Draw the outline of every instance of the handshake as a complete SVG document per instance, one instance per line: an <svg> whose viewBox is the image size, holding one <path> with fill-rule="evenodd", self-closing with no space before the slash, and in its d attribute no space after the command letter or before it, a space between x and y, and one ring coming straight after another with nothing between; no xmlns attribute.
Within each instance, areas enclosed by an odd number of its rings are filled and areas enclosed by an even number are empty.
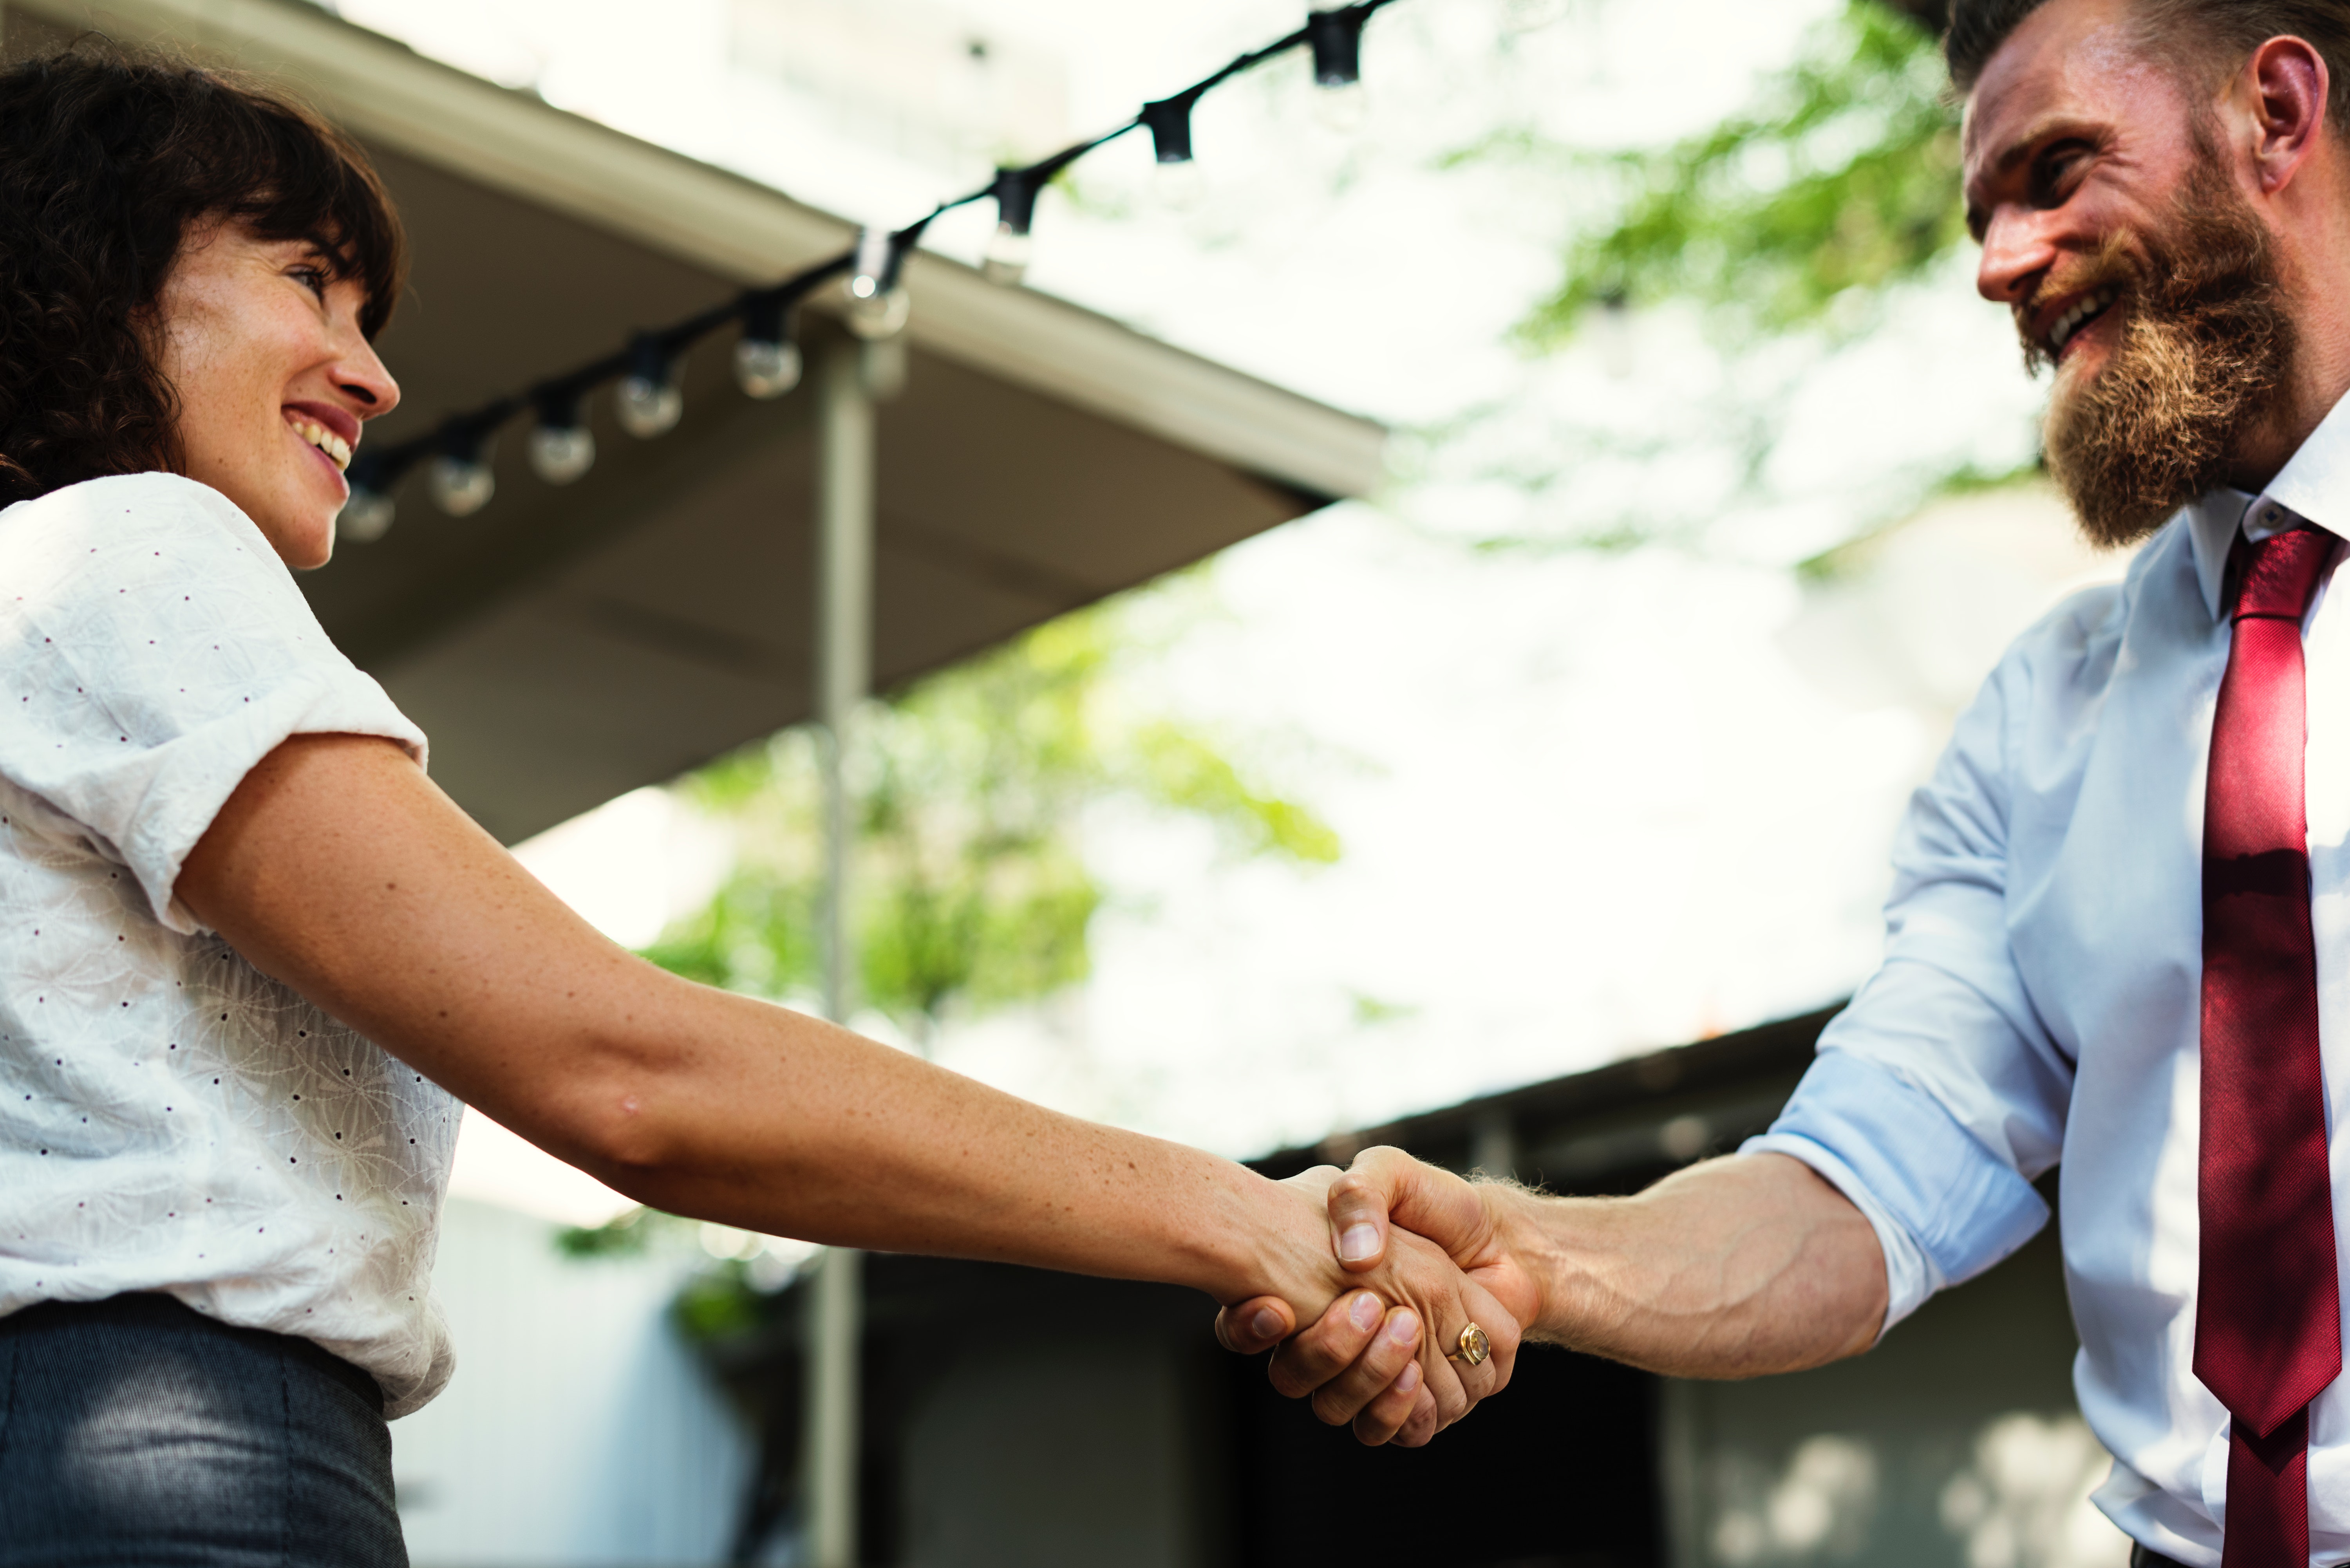
<svg viewBox="0 0 2350 1568"><path fill-rule="evenodd" d="M1818 1366L1867 1349L1882 1329L1889 1296L1885 1260L1870 1220L1810 1167L1775 1151L1702 1161L1630 1198L1555 1198L1505 1182L1471 1182L1392 1148L1366 1149L1346 1173L1323 1166L1282 1183L1260 1182L1276 1245L1260 1214L1248 1255L1230 1270L1216 1333L1227 1348L1247 1354L1275 1347L1270 1378L1282 1394L1307 1397L1326 1423L1350 1423L1363 1443L1421 1445L1508 1383L1521 1342L1556 1342L1669 1376L1735 1379Z"/></svg>
<svg viewBox="0 0 2350 1568"><path fill-rule="evenodd" d="M1350 1425L1362 1443L1421 1445L1509 1383L1518 1346L1544 1320L1540 1281L1520 1258L1524 1232L1510 1223L1513 1209L1533 1195L1509 1182L1473 1183L1389 1147L1363 1150L1347 1171L1320 1166L1276 1185L1293 1191L1312 1220L1297 1227L1263 1274L1284 1282L1273 1292L1225 1305L1215 1323L1218 1338L1228 1349L1248 1355L1276 1347L1269 1372L1275 1388L1288 1397L1309 1397L1320 1420ZM1298 1304L1321 1315L1304 1324Z"/></svg>

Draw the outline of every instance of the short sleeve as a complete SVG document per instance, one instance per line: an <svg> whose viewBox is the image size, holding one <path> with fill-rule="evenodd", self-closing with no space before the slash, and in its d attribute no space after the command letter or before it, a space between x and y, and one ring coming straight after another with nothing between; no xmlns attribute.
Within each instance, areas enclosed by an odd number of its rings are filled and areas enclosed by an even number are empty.
<svg viewBox="0 0 2350 1568"><path fill-rule="evenodd" d="M86 828L98 847L133 872L159 921L184 934L200 927L173 892L183 862L247 771L292 734L337 732L385 736L424 762L425 737L380 687L335 649L268 541L235 505L206 485L158 472L88 481L0 512L0 775Z"/></svg>

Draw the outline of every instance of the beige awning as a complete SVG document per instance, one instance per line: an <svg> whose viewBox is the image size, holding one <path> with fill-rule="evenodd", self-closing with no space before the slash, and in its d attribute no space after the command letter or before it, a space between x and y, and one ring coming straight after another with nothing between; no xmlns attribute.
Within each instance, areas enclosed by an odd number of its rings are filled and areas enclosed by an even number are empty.
<svg viewBox="0 0 2350 1568"><path fill-rule="evenodd" d="M806 717L809 711L812 464L808 393L754 403L733 389L722 338L693 356L681 427L650 443L621 433L598 397L590 420L600 456L588 478L565 490L545 486L524 463L519 423L498 443L496 499L472 518L442 516L411 480L386 538L344 548L304 585L328 628L432 735L437 777L492 831L509 842ZM907 270L914 303L907 390L881 413L875 679L886 688L1378 482L1381 429L1034 292L996 287L959 264L919 254ZM847 247L852 226L763 187L438 64L298 0L8 0L9 47L91 28L131 43L165 43L282 78L368 144L407 216L417 253L412 292L380 346L406 396L369 439L398 441L457 410L619 347L632 328L660 326Z"/></svg>

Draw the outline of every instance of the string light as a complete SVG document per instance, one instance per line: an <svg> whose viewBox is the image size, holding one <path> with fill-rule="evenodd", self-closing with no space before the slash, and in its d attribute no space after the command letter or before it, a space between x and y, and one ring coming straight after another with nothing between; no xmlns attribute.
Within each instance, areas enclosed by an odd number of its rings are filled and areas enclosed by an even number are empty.
<svg viewBox="0 0 2350 1568"><path fill-rule="evenodd" d="M998 222L983 252L982 270L989 281L1008 286L1016 285L1022 280L1033 254L1032 225L1039 182L1029 180L1027 170L998 169L993 191L998 209Z"/></svg>
<svg viewBox="0 0 2350 1568"><path fill-rule="evenodd" d="M348 476L351 492L337 520L338 537L360 544L373 543L382 537L396 517L396 504L388 492L399 476L387 474L381 463L362 456L355 459Z"/></svg>
<svg viewBox="0 0 2350 1568"><path fill-rule="evenodd" d="M1036 201L1045 184L1096 144L1082 144L1024 168L999 168L991 190L998 207L998 223L983 254L983 273L989 280L1010 287L1021 282L1033 253L1032 228Z"/></svg>
<svg viewBox="0 0 2350 1568"><path fill-rule="evenodd" d="M526 442L527 456L534 472L547 483L558 486L570 484L585 475L594 462L596 452L594 439L582 416L583 390L574 386L560 384L542 390L534 400L537 417Z"/></svg>
<svg viewBox="0 0 2350 1568"><path fill-rule="evenodd" d="M676 358L661 333L639 333L629 349L628 373L620 379L615 393L615 414L624 431L640 439L655 439L674 428L682 417L682 402Z"/></svg>
<svg viewBox="0 0 2350 1568"><path fill-rule="evenodd" d="M1154 145L1156 194L1166 203L1184 210L1197 205L1204 188L1194 159L1191 119L1193 107L1201 94L1200 88L1145 104L1137 119L1149 131Z"/></svg>
<svg viewBox="0 0 2350 1568"><path fill-rule="evenodd" d="M905 256L929 222L928 217L907 230L890 231L869 227L860 231L846 290L848 298L846 321L854 334L869 341L891 338L903 330L910 315L910 300L901 278Z"/></svg>
<svg viewBox="0 0 2350 1568"><path fill-rule="evenodd" d="M803 359L791 326L792 300L777 290L747 297L743 308L743 328L733 350L733 371L739 389L754 399L765 400L782 397L796 387L802 376Z"/></svg>
<svg viewBox="0 0 2350 1568"><path fill-rule="evenodd" d="M1372 6L1357 4L1309 12L1305 31L1315 70L1317 116L1334 130L1349 133L1360 128L1366 114L1365 92L1360 80L1360 38Z"/></svg>
<svg viewBox="0 0 2350 1568"><path fill-rule="evenodd" d="M443 431L442 450L434 455L427 469L428 491L436 504L449 515L464 518L479 511L494 494L494 476L485 456L486 432L463 426L454 426Z"/></svg>
<svg viewBox="0 0 2350 1568"><path fill-rule="evenodd" d="M988 185L950 201L903 229L862 229L852 250L823 259L772 287L754 290L666 329L638 333L622 350L442 421L435 431L355 458L348 475L352 492L338 521L341 537L363 544L382 537L397 515L392 492L412 469L422 463L432 499L452 516L471 515L495 493L487 444L498 427L527 408L535 413L525 447L533 472L551 485L574 483L591 468L597 452L581 405L593 388L613 381L617 421L631 435L650 440L674 429L683 414L679 366L694 343L733 322L742 327L732 356L734 379L744 394L762 400L785 396L802 380L802 358L792 324L801 299L837 278L844 285L843 319L853 333L868 341L890 340L905 329L912 305L902 277L905 262L933 219L984 199L995 201L998 219L982 256L984 275L1007 286L1022 280L1033 255L1035 208L1042 188L1073 161L1137 129L1150 132L1161 197L1180 205L1196 198L1200 187L1191 139L1191 111L1204 94L1254 66L1304 46L1312 51L1318 109L1324 118L1357 122L1361 115L1360 39L1367 17L1394 0L1357 0L1309 11L1303 27L1261 48L1245 53L1182 91L1145 104L1133 119L1035 163L998 169Z"/></svg>

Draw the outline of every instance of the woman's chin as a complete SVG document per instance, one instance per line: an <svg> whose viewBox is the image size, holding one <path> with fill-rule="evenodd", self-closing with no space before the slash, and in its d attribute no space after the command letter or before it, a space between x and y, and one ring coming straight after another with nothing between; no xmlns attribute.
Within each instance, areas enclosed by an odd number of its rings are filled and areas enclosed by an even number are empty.
<svg viewBox="0 0 2350 1568"><path fill-rule="evenodd" d="M336 530L336 513L323 512L259 524L274 549L289 570L307 571L324 566L332 557Z"/></svg>

